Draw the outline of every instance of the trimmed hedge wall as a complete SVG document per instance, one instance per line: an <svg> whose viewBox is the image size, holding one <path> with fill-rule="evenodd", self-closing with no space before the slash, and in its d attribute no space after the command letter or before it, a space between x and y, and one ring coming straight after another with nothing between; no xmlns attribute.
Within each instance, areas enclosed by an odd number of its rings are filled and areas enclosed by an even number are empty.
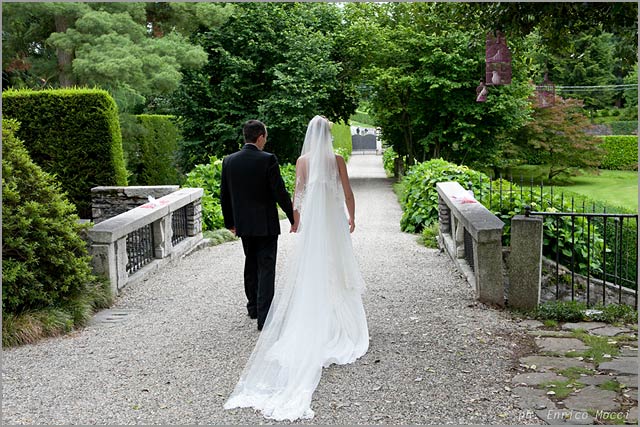
<svg viewBox="0 0 640 427"><path fill-rule="evenodd" d="M91 187L103 185L127 185L127 172L124 165L122 143L116 103L108 92L100 89L55 89L38 91L28 90L11 90L3 91L3 112L5 117L18 120L21 124L16 136L25 142L26 147L33 161L47 172L55 175L72 203L76 205L81 218L91 218Z"/></svg>
<svg viewBox="0 0 640 427"><path fill-rule="evenodd" d="M175 117L168 115L137 115L125 120L134 122L122 127L123 143L127 167L131 174L129 180L131 185L158 185L179 184L183 179L177 169L176 160L179 140L181 136L178 128L175 123Z"/></svg>
<svg viewBox="0 0 640 427"><path fill-rule="evenodd" d="M638 137L634 135L615 135L613 136L602 136L603 142L601 146L607 152L600 166L602 169L619 170L638 170Z"/></svg>

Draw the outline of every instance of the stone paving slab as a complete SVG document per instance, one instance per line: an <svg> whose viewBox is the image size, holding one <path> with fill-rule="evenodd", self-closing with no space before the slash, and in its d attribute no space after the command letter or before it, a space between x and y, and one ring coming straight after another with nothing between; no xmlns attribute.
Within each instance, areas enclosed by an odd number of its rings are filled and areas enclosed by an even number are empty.
<svg viewBox="0 0 640 427"><path fill-rule="evenodd" d="M613 372L622 375L638 375L638 358L632 357L621 357L615 359L611 361L601 363L598 367L598 370L605 372Z"/></svg>
<svg viewBox="0 0 640 427"><path fill-rule="evenodd" d="M531 386L536 386L547 382L554 381L561 381L566 380L566 378L557 374L549 372L545 372L541 373L537 372L530 373L525 373L517 375L512 379L512 384L525 384Z"/></svg>
<svg viewBox="0 0 640 427"><path fill-rule="evenodd" d="M605 383L609 381L615 380L616 377L607 375L595 375L591 376L579 377L576 381L586 385L592 385L597 386Z"/></svg>
<svg viewBox="0 0 640 427"><path fill-rule="evenodd" d="M571 322L562 324L561 328L565 330L573 330L580 329L584 330L589 331L593 329L601 328L606 326L609 324L602 322L584 322L572 323Z"/></svg>
<svg viewBox="0 0 640 427"><path fill-rule="evenodd" d="M557 371L566 369L572 367L577 367L589 369L593 366L586 362L575 358L548 356L533 355L520 358L519 362L530 367L534 365L536 371L549 372L552 370Z"/></svg>
<svg viewBox="0 0 640 427"><path fill-rule="evenodd" d="M564 399L564 405L570 409L588 411L586 410L616 411L620 408L620 404L614 400L618 397L617 393L609 390L604 390L595 386L588 386L576 393L571 395Z"/></svg>
<svg viewBox="0 0 640 427"><path fill-rule="evenodd" d="M628 376L619 376L615 377L616 381L620 383L620 384L624 384L627 388L638 388L638 376L636 375L630 375Z"/></svg>
<svg viewBox="0 0 640 427"><path fill-rule="evenodd" d="M617 335L623 334L627 334L633 331L629 329L620 327L612 326L606 326L601 328L597 328L589 330L590 334L609 337L613 337Z"/></svg>
<svg viewBox="0 0 640 427"><path fill-rule="evenodd" d="M541 322L537 320L531 319L527 319L518 323L518 325L528 329L535 329L544 326L544 323Z"/></svg>
<svg viewBox="0 0 640 427"><path fill-rule="evenodd" d="M557 407L548 397L545 390L529 387L520 386L513 389L512 392L520 398L516 402L517 406L524 410L531 409L535 410L554 409Z"/></svg>
<svg viewBox="0 0 640 427"><path fill-rule="evenodd" d="M589 349L582 341L576 338L563 338L545 337L536 339L536 343L542 352L560 353L563 354L572 351L581 351Z"/></svg>

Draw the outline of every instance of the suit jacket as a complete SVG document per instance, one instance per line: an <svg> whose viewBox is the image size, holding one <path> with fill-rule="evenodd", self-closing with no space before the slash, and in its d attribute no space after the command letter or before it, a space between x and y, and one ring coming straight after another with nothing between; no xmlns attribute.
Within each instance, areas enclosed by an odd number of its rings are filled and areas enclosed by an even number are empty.
<svg viewBox="0 0 640 427"><path fill-rule="evenodd" d="M225 227L230 228L235 227L237 236L271 236L280 234L280 225L276 203L283 209L292 225L294 223L292 201L281 176L277 157L273 154L259 150L256 146L246 143L241 150L228 156L223 160L220 192L221 204Z"/></svg>

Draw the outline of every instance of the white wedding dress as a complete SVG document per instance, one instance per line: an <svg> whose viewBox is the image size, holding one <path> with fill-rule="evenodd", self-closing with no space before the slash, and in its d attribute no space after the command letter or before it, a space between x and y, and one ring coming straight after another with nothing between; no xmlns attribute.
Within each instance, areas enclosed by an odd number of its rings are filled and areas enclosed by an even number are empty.
<svg viewBox="0 0 640 427"><path fill-rule="evenodd" d="M367 351L369 343L368 328L361 295L364 289L364 283L353 251L345 209L345 199L332 146L329 124L326 119L316 115L309 124L301 156L297 165L297 181L294 206L300 214L300 223L297 235L295 252L289 261L285 282L279 285L263 329L239 381L224 408L251 407L261 411L266 418L277 420L291 420L314 417L311 407L312 395L320 380L322 368L334 364L345 364L353 362Z"/></svg>

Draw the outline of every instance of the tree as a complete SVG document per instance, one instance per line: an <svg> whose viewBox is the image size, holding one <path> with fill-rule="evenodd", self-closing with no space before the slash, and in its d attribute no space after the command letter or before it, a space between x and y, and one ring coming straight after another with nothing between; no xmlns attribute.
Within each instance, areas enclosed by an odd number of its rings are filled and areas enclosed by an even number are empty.
<svg viewBox="0 0 640 427"><path fill-rule="evenodd" d="M440 157L453 162L487 167L498 165L502 148L509 140L511 131L523 125L529 113L527 99L530 89L524 77L515 66L513 84L507 87L493 87L486 103L477 103L475 90L483 71L485 33L477 26L463 28L454 18L460 11L458 4L394 3L375 6L380 10L374 23L368 23L375 35L367 39L370 44L366 49L373 53L371 62L363 74L372 88L371 102L376 124L381 127L384 140L410 164L414 161ZM355 4L349 9L356 9L361 5Z"/></svg>
<svg viewBox="0 0 640 427"><path fill-rule="evenodd" d="M184 118L182 157L181 162L186 171L196 163L206 163L211 155L220 157L236 150L241 143L241 126L244 121L255 118L263 120L269 129L269 150L277 154L282 162L293 161L299 153L308 121L316 114L323 114L335 121L342 119L346 121L355 110L355 93L348 75L344 73L339 60L343 56L332 35L340 29L340 9L334 5L304 3L284 4L244 3L237 5L234 13L221 28L198 31L193 38L194 42L204 47L208 55L208 62L201 70L188 72L179 90L166 111Z"/></svg>
<svg viewBox="0 0 640 427"><path fill-rule="evenodd" d="M147 8L154 9L154 3L3 3L3 72L7 74L5 82L13 86L48 87L67 87L76 85L97 86L109 90L117 101L121 111L131 111L145 102L146 97L156 94L167 94L175 90L180 82L183 70L198 68L206 62L206 55L202 48L192 44L178 30L179 26L168 27L161 33L148 31ZM164 5L173 11L173 17L195 15L211 20L210 25L217 25L228 13L224 6L214 4L183 6L168 3ZM196 25L203 24L202 20L191 19ZM159 24L154 20L152 27Z"/></svg>
<svg viewBox="0 0 640 427"><path fill-rule="evenodd" d="M585 115L582 108L582 101L570 98L565 99L556 95L555 102L552 106L543 108L535 106L532 119L520 132L520 140L522 144L527 144L538 150L543 152L543 159L549 166L548 180L564 173L575 173L581 169L592 170L599 166L603 153L599 146L600 142L596 136L585 133L591 126L589 119Z"/></svg>

